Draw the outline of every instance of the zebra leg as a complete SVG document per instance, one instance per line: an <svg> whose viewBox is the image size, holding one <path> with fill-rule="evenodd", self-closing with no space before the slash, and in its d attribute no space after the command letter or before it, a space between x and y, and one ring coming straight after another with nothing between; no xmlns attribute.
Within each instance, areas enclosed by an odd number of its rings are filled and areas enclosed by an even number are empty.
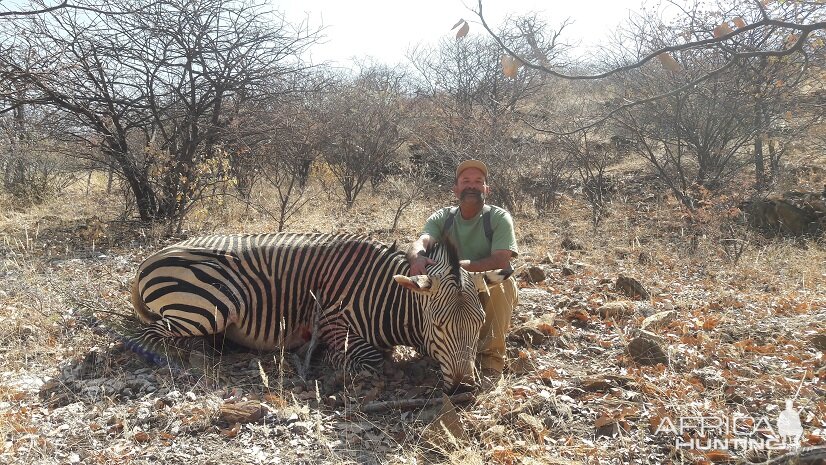
<svg viewBox="0 0 826 465"><path fill-rule="evenodd" d="M328 344L327 358L333 366L345 369L352 372L359 372L364 370L376 373L381 371L384 361L384 352L371 344L362 337L351 332L348 332L340 344Z"/></svg>
<svg viewBox="0 0 826 465"><path fill-rule="evenodd" d="M210 359L213 351L206 338L215 333L204 328L193 329L190 320L178 318L174 316L165 316L146 327L138 338L127 344L131 350L159 365L187 366L193 365L192 361L199 361L196 365L205 364L204 360Z"/></svg>

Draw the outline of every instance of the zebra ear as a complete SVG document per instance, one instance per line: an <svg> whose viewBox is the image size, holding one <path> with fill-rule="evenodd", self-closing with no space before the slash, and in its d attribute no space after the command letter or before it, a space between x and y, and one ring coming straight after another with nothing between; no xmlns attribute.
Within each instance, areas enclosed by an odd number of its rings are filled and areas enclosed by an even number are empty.
<svg viewBox="0 0 826 465"><path fill-rule="evenodd" d="M486 280L485 276L485 272L469 272L472 281L478 293L484 293L489 295L489 291Z"/></svg>
<svg viewBox="0 0 826 465"><path fill-rule="evenodd" d="M394 280L403 287L415 292L427 292L431 290L433 282L431 278L427 275L418 275L410 277L402 275L394 275Z"/></svg>

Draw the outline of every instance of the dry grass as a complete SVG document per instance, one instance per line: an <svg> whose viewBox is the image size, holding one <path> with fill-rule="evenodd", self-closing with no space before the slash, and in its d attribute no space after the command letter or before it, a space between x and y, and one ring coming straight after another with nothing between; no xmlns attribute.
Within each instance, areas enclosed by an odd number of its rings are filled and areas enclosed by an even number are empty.
<svg viewBox="0 0 826 465"><path fill-rule="evenodd" d="M543 321L544 342L532 345L513 337L509 342L512 364L501 384L456 411L458 440L435 443L422 433L438 414L439 406L413 412L361 413L357 406L365 400L439 396L430 361L405 355L381 377L333 373L317 365L310 380L300 380L284 355L228 351L218 362L204 360L196 376L146 365L105 334L95 334L79 321L74 311L80 302L99 310L128 313L127 284L140 260L164 244L180 239L166 236L164 230L113 219L122 213L122 205L95 185L87 195L85 182L56 200L35 208L15 209L9 199L0 197L0 434L0 463L601 463L697 463L718 458L674 447L674 438L654 433L650 426L663 417L743 414L775 418L785 398L794 398L811 445L825 434L824 354L810 339L826 332L826 248L815 240L767 239L724 217L724 205L704 216L687 217L672 200L639 194L613 203L610 216L595 233L586 204L569 197L556 213L540 218L525 213L516 216L521 263L543 266L549 277L537 285L521 281L521 304L514 316L514 330ZM410 241L433 209L450 201L448 195L415 203L395 231L388 231L393 219L392 199L367 195L349 212L321 193L291 223L291 231L367 232L384 241ZM247 213L241 205L231 203L201 208L184 227L184 236L207 232L252 232L273 230L273 221ZM641 367L624 350L648 314L674 309L677 318L657 332L670 358L669 366ZM602 319L597 309L606 302L625 299L610 284L621 274L635 277L651 292L651 299L633 304L631 313ZM262 420L241 425L228 424L219 418L222 404L251 400L264 403L268 412ZM582 250L564 250L560 244L566 236L582 244ZM734 241L744 247L736 261L727 247Z"/></svg>

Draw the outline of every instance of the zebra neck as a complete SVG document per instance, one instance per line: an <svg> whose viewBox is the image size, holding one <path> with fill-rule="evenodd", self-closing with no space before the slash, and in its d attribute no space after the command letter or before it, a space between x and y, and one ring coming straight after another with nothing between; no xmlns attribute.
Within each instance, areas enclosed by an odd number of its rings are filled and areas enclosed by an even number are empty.
<svg viewBox="0 0 826 465"><path fill-rule="evenodd" d="M426 297L399 286L393 299L388 299L396 304L383 308L385 324L381 325L388 346L402 345L411 346L419 349L424 343L424 330L426 318L425 307Z"/></svg>

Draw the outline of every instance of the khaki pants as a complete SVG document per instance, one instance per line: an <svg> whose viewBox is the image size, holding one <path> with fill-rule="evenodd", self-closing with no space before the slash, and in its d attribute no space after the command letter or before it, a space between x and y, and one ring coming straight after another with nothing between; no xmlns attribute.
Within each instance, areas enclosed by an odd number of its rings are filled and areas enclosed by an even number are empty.
<svg viewBox="0 0 826 465"><path fill-rule="evenodd" d="M512 313L518 302L518 289L514 278L509 278L500 284L489 287L489 295L485 293L480 293L480 299L486 315L485 320L480 332L479 347L477 358L482 370L492 370L500 373L504 370L505 358L505 340L510 326Z"/></svg>

